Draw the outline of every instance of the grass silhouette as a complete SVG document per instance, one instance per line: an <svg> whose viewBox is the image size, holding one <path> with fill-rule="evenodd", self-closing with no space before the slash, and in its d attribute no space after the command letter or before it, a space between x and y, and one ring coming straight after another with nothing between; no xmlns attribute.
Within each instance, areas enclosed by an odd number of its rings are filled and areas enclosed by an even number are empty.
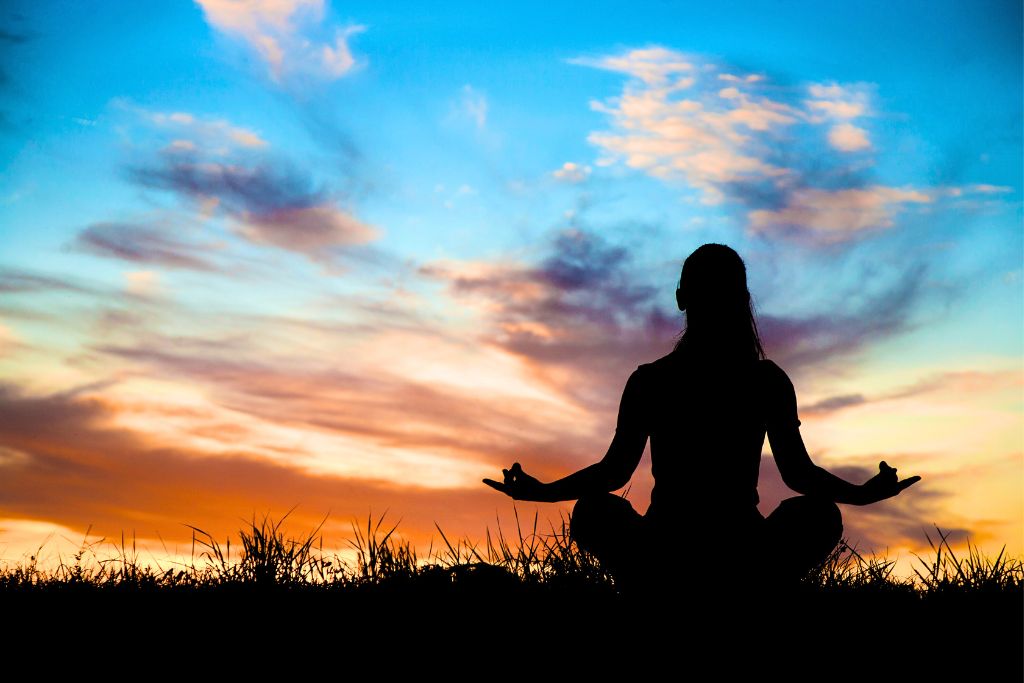
<svg viewBox="0 0 1024 683"><path fill-rule="evenodd" d="M323 524L299 536L287 536L283 524L289 518L251 517L233 546L192 525L191 555L183 562L143 562L133 540L85 540L72 557L42 567L39 554L0 567L0 629L9 643L68 635L63 645L100 650L116 640L121 652L150 653L154 642L185 641L195 662L208 663L222 656L209 643L231 643L256 673L262 673L258 661L272 652L333 652L342 644L368 661L399 663L395 654L416 648L427 658L456 647L467 664L502 643L533 643L535 665L583 667L600 674L621 668L626 653L692 658L752 673L773 669L796 679L857 667L848 653L870 652L873 667L905 656L916 674L947 675L953 662L970 662L972 673L1021 679L1024 562L1001 553L990 559L969 543L966 554L953 550L947 532L927 537L933 553L918 559L912 577L894 576L895 561L863 556L845 542L796 586L751 598L751 591L712 588L700 578L715 570L713 558L682 559L663 548L639 548L653 559L663 555L698 565L680 568L685 597L679 604L663 598L639 605L618 595L613 577L569 539L569 518L539 531L537 514L525 529L516 513L515 534L487 531L483 544L448 537L438 525L440 540L423 559L383 516L353 524L348 556L323 550ZM56 628L63 624L88 624L87 628ZM755 567L759 558L737 558Z"/></svg>
<svg viewBox="0 0 1024 683"><path fill-rule="evenodd" d="M207 532L192 525L192 547L189 562L165 569L160 562L143 563L133 538L110 544L104 539L85 541L69 561L60 557L55 567L41 568L38 552L22 562L0 565L0 591L6 594L74 589L214 589L225 586L309 590L365 589L396 584L438 587L441 575L449 584L495 582L503 586L588 588L615 596L615 582L592 555L578 548L570 539L568 518L538 534L538 516L525 531L516 512L516 535L510 540L499 525L494 536L488 528L482 548L466 539L451 540L437 524L441 544L421 561L410 543L395 536L399 524L384 526L385 513L378 518L368 517L364 528L353 521L349 545L354 552L354 561L324 550L322 530L326 517L315 529L296 537L286 536L283 526L291 511L279 519L254 517L238 534L237 558L233 558L230 538L222 545ZM966 555L955 552L946 533L936 527L937 537L925 534L933 554L918 558L911 577L894 576L895 560L865 557L843 540L821 566L809 573L800 583L801 590L818 592L899 593L925 600L938 595L984 594L1020 598L1024 595L1024 561L1005 555L1005 549L991 559L968 541ZM657 548L641 548L640 552L658 555ZM113 551L100 556L104 544Z"/></svg>

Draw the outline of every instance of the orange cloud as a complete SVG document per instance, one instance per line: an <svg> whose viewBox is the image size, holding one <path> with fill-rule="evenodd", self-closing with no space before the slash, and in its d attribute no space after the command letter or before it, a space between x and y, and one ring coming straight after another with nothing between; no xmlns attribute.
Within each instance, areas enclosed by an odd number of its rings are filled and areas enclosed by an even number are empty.
<svg viewBox="0 0 1024 683"><path fill-rule="evenodd" d="M185 524L197 526L220 538L235 534L242 518L267 512L280 516L298 504L292 518L297 528L309 530L330 512L334 532L344 534L351 518L365 519L371 509L377 515L389 507L394 519L401 518L403 535L425 545L434 533L434 522L458 537L462 533L480 536L497 511L511 512L510 502L481 484L478 489L435 489L378 481L315 475L268 461L243 449L214 455L151 444L145 435L107 426L111 415L104 405L88 398L71 398L61 395L27 396L5 385L0 392L0 471L0 518L41 520L81 531L91 525L94 534L117 538L123 530L134 530L139 536L187 543L192 534ZM557 509L547 510L557 519Z"/></svg>

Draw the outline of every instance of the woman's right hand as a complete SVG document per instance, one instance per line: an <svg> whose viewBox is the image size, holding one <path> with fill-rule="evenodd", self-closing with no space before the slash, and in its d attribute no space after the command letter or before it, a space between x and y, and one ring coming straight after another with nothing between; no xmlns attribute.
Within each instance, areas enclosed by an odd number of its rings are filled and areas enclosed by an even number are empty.
<svg viewBox="0 0 1024 683"><path fill-rule="evenodd" d="M860 504L865 505L877 502L897 495L907 488L920 480L921 476L913 476L902 480L898 480L896 468L889 467L885 461L880 461L879 466L879 473L860 486L860 491L863 496L863 500Z"/></svg>
<svg viewBox="0 0 1024 683"><path fill-rule="evenodd" d="M546 485L535 478L525 473L517 461L510 469L503 469L504 481L500 482L489 479L483 479L483 483L510 496L515 500L536 501L545 501L543 493Z"/></svg>

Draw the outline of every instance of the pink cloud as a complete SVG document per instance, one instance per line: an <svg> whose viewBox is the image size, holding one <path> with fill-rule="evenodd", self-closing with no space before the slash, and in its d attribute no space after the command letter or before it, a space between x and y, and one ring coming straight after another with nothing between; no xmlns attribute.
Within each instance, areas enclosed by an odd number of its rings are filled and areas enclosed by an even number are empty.
<svg viewBox="0 0 1024 683"><path fill-rule="evenodd" d="M933 201L930 194L915 189L874 186L869 188L836 190L800 189L792 193L786 206L776 210L761 209L752 211L748 214L751 229L756 232L778 231L779 227L800 232L827 243L845 241L863 232L893 227L895 215L908 204L925 204Z"/></svg>

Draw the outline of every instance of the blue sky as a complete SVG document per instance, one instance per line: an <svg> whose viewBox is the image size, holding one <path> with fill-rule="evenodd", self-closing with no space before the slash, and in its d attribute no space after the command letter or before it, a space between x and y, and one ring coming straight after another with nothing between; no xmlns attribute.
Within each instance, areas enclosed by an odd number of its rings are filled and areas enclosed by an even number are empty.
<svg viewBox="0 0 1024 683"><path fill-rule="evenodd" d="M771 352L791 374L807 404L844 405L807 423L828 463L862 469L878 456L875 440L857 447L855 433L886 440L936 482L927 507L907 505L877 514L897 525L944 513L954 527L993 541L1022 527L1020 492L993 494L995 509L977 501L992 480L1021 475L1022 239L1022 20L1020 3L593 3L444 4L205 0L197 3L8 3L0 39L0 294L0 376L10 401L50 400L54 411L79 409L86 398L105 405L105 425L148 450L173 442L218 458L236 437L192 442L198 424L159 422L180 402L246 426L254 459L351 482L383 481L413 501L396 471L443 465L432 490L469 495L455 526L472 531L472 512L495 502L470 487L514 450L552 476L598 458L627 370L666 351L681 323L670 296L681 260L704 241L730 243L745 257ZM339 419L279 418L263 409L263 388L239 380L241 358L266 382L302 381L304 401L336 411L338 376L364 388L347 399L372 414L397 396L420 396L425 381L467 416L492 400L497 423L524 419L508 406L521 399L559 407L550 439L576 439L566 455L545 459L548 446L506 428L455 423L414 407L407 424L361 430ZM981 455L914 445L952 402L997 433L963 445ZM87 526L93 508L9 504L0 517ZM415 378L391 376L388 354L409 347L425 354ZM912 532L872 537L873 517L852 526L874 542L913 546ZM124 516L174 517L125 495ZM467 377L459 362L472 364L484 393L466 405ZM976 493L955 493L956 468ZM273 460L285 445L299 454L293 462ZM10 434L4 448L33 450ZM430 531L424 511L411 534Z"/></svg>

